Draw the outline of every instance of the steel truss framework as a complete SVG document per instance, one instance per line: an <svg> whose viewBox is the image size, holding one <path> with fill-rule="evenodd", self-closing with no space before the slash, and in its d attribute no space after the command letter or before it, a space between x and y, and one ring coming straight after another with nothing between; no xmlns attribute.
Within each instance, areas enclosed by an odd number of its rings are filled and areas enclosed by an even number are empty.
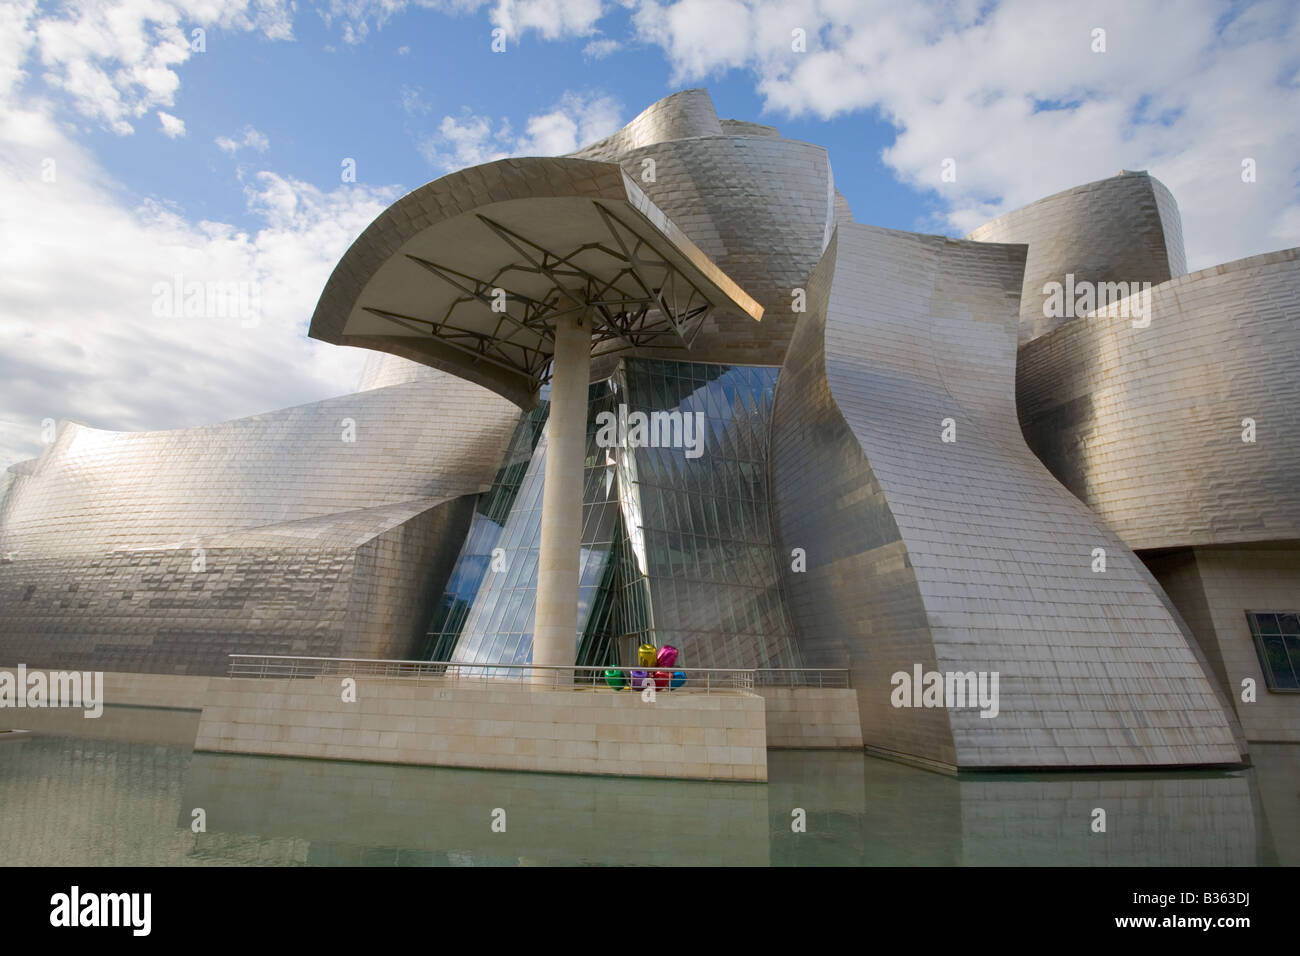
<svg viewBox="0 0 1300 956"><path fill-rule="evenodd" d="M651 242L635 232L600 202L593 203L609 233L609 240L585 243L559 254L478 213L475 217L520 257L483 279L407 253L407 257L460 292L439 318L423 318L366 306L365 311L411 329L427 330L439 341L481 362L526 375L534 390L549 380L554 341L553 324L561 317L578 313L593 317L592 348L603 355L643 346L690 348L715 303ZM457 312L473 306L486 306L496 322L489 333L456 323ZM581 256L603 255L622 265L611 278L602 278L578 263ZM551 287L538 297L511 288L509 278L517 273L550 281Z"/></svg>

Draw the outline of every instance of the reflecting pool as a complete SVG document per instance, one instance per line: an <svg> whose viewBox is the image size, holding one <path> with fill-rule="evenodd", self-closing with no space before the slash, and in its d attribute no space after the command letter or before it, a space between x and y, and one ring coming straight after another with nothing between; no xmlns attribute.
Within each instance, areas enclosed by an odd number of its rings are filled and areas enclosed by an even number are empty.
<svg viewBox="0 0 1300 956"><path fill-rule="evenodd" d="M196 715L115 707L111 722L96 728L99 738L33 735L0 744L0 863L7 865L855 865L1300 865L1300 745L1255 744L1252 768L1235 772L990 774L945 776L853 752L772 751L767 785L574 776L414 767L197 753L181 742ZM1106 810L1106 833L1090 832L1095 807ZM192 832L199 809L207 830Z"/></svg>

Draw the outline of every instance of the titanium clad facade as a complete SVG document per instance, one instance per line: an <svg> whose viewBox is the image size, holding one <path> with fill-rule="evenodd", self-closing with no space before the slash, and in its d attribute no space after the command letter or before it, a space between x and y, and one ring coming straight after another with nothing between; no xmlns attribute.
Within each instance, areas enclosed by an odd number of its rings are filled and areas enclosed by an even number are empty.
<svg viewBox="0 0 1300 956"><path fill-rule="evenodd" d="M1018 373L1020 416L1026 440L1057 478L1106 521L1132 549L1149 549L1300 539L1300 303L1300 248L1247 258L1174 279L1151 289L1149 317L1137 320L1121 315L1094 315L1074 321L1022 347ZM1255 423L1253 441L1243 441L1247 418Z"/></svg>
<svg viewBox="0 0 1300 956"><path fill-rule="evenodd" d="M826 246L838 215L851 217L846 201L837 205L829 158L824 147L785 138L770 127L717 120L706 90L692 90L670 96L642 114L621 132L571 155L614 161L703 252L765 308L760 324L727 314L710 315L689 357L696 362L780 366L797 318L792 309L792 291L803 286ZM669 359L684 357L662 349L645 348L632 354ZM597 374L609 374L610 364L597 364Z"/></svg>
<svg viewBox="0 0 1300 956"><path fill-rule="evenodd" d="M724 134L724 121L719 120L708 92L704 89L690 89L671 94L648 107L621 129L602 140L580 150L573 155L595 160L618 162L629 151L651 145L706 136L720 136ZM726 121L729 125L726 132L734 132L738 124L734 121ZM757 127L757 124L742 123L742 127ZM761 128L776 133L770 127Z"/></svg>
<svg viewBox="0 0 1300 956"><path fill-rule="evenodd" d="M209 536L269 527L412 501L434 502L481 491L490 481L519 411L513 405L450 376L436 393L413 383L365 392L214 425L160 432L115 433L66 422L47 451L16 482L6 499L0 534L0 553L36 554L176 547Z"/></svg>
<svg viewBox="0 0 1300 956"><path fill-rule="evenodd" d="M1300 658L1300 641L1252 632L1252 621L1268 626L1300 614L1300 423L1296 411L1300 396L1300 249L1281 250L1184 275L1177 207L1167 189L1150 177L1126 174L1028 206L980 229L972 236L1030 242L1030 262L1050 262L1050 269L1103 283L1129 283L1149 275L1152 287L1065 320L1044 318L1044 296L1031 267L1027 272L1022 310L1022 338L1017 383L1020 420L1027 443L1055 476L1141 555L1194 635L1211 674L1250 740L1300 741L1300 696L1271 672L1270 655L1285 669ZM1054 205L1086 220L1066 232L1046 214ZM1165 238L1171 277L1162 282L1156 236L1158 224Z"/></svg>
<svg viewBox="0 0 1300 956"><path fill-rule="evenodd" d="M705 90L686 90L655 103L617 133L568 157L509 159L455 172L404 195L363 232L331 274L310 325L313 338L374 349L355 395L203 428L125 436L66 424L42 458L13 466L0 480L0 664L223 674L230 651L514 663L531 661L549 408L545 389L556 316L585 308L595 318L583 489L577 664L626 663L642 641L678 646L683 667L849 667L865 740L872 747L947 768L1135 767L1236 764L1250 739L1300 740L1300 694L1268 684L1272 670L1300 683L1300 481L1299 249L1186 274L1178 210L1167 188L1143 172L1073 188L991 221L964 241L857 225L823 147L787 139L770 126L718 117ZM981 706L895 706L895 673L998 674L997 717L980 717ZM1144 316L1045 316L1043 285L1152 282L1150 309ZM679 443L600 436L601 414L677 416ZM506 314L487 308L494 282L509 280ZM1245 678L1260 685L1258 703L1239 701ZM701 416L697 455L685 426Z"/></svg>
<svg viewBox="0 0 1300 956"><path fill-rule="evenodd" d="M1020 415L1026 439L1057 477L1141 554L1191 628L1249 740L1300 741L1299 695L1265 668L1270 653L1300 660L1300 640L1261 637L1251 632L1250 617L1300 614L1300 418L1296 414L1300 395L1300 248L1246 258L1155 285L1139 328L1117 308L1073 322L1021 348L1019 373ZM1245 682L1254 682L1254 700L1243 700Z"/></svg>
<svg viewBox="0 0 1300 956"><path fill-rule="evenodd" d="M805 665L850 667L852 684L857 690L864 744L955 766L957 757L946 712L938 709L899 710L887 706L890 676L901 667L908 671L918 662L931 671L936 665L924 600L901 533L879 481L831 393L827 371L826 310L838 265L838 248L848 230L839 229L808 284L808 312L796 330L783 369L774 410L770 461L773 521L781 559L792 562L783 573L788 609ZM807 569L796 572L793 562L801 551Z"/></svg>
<svg viewBox="0 0 1300 956"><path fill-rule="evenodd" d="M377 388L406 384L411 382L440 383L447 379L452 379L451 388L456 388L456 378L448 373L430 366L412 362L390 354L381 352L370 352L357 385L357 391L362 392Z"/></svg>
<svg viewBox="0 0 1300 956"><path fill-rule="evenodd" d="M794 341L777 397L772 460L778 529L784 550L806 548L809 570L785 574L791 611L805 661L812 666L843 657L846 625L859 643L853 665L865 737L869 744L960 767L1229 764L1240 756L1227 715L1171 607L1143 565L1098 518L1056 482L1023 442L1016 417L1014 383L1023 248L849 226L841 227L810 287L810 306ZM940 671L1000 673L1000 714L989 720L972 708L922 709L890 706L891 674L931 663ZM1106 551L1106 571L1093 571L1094 548ZM955 425L955 441L942 441L944 424Z"/></svg>
<svg viewBox="0 0 1300 956"><path fill-rule="evenodd" d="M141 672L225 674L230 653L274 653L325 656L402 657L415 653L432 605L430 594L445 582L473 510L473 495L487 486L519 411L511 403L449 376L435 392L415 382L200 428L148 433L110 433L67 422L42 457L16 467L0 513L0 603L0 659L8 663Z"/></svg>
<svg viewBox="0 0 1300 956"><path fill-rule="evenodd" d="M1145 172L1122 171L1119 175L1064 191L992 220L968 234L967 239L999 243L1023 243L1028 245L1021 302L1020 343L1027 343L1071 320L1066 317L1046 317L1043 310L1044 286L1050 282L1065 283L1067 274L1073 274L1075 282L1123 281L1161 283L1186 272L1181 221L1177 206L1168 188Z"/></svg>

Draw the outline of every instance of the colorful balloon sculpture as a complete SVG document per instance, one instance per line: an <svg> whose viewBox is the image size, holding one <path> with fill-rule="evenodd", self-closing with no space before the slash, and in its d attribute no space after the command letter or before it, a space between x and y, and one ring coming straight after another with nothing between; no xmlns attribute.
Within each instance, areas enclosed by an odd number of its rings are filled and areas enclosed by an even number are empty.
<svg viewBox="0 0 1300 956"><path fill-rule="evenodd" d="M637 669L627 672L615 667L607 668L603 674L606 684L614 690L624 689L641 690L651 686L661 690L681 688L688 678L683 670L671 671L679 656L678 648L668 645L658 649L654 644L646 643L639 646L637 652ZM651 671L656 665L659 669Z"/></svg>

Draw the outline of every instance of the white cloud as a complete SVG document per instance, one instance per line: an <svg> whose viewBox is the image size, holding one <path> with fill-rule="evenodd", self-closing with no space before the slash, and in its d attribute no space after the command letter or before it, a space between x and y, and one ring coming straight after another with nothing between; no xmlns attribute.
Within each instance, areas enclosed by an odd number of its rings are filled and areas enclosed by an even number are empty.
<svg viewBox="0 0 1300 956"><path fill-rule="evenodd" d="M473 0L319 0L314 6L327 26L339 25L344 42L355 45L364 42L372 32L382 30L389 21L411 8L426 9L449 15L473 14L491 3L489 18L493 27L502 29L508 37L516 41L529 31L537 32L545 41L592 34L604 11L602 0ZM485 30L483 42L486 50L490 40Z"/></svg>
<svg viewBox="0 0 1300 956"><path fill-rule="evenodd" d="M622 48L622 43L609 37L590 41L583 47L583 55L591 59L603 59Z"/></svg>
<svg viewBox="0 0 1300 956"><path fill-rule="evenodd" d="M176 138L186 136L186 127L183 120L160 110L158 114L160 121L161 127L163 134L169 138Z"/></svg>
<svg viewBox="0 0 1300 956"><path fill-rule="evenodd" d="M41 420L72 418L103 428L127 430L181 427L248 415L351 391L365 353L307 339L306 327L328 275L351 241L401 191L345 185L328 192L265 170L250 177L246 202L261 224L251 231L220 222L192 222L160 203L123 201L121 191L89 154L48 117L48 104L10 102L0 113L0 150L5 174L0 176L0 244L7 262L0 279L0 467L39 453ZM246 283L258 293L257 324L237 318L156 316L157 296L180 275L184 282ZM55 159L53 183L48 181L48 158Z"/></svg>
<svg viewBox="0 0 1300 956"><path fill-rule="evenodd" d="M621 107L616 100L607 94L565 92L553 108L526 118L523 133L515 133L507 119L502 119L496 123L490 118L465 111L460 117L444 116L435 134L426 138L420 145L422 153L435 168L446 172L511 156L550 156L568 153L598 140L618 129L621 124Z"/></svg>
<svg viewBox="0 0 1300 956"><path fill-rule="evenodd" d="M433 108L424 99L422 90L404 85L400 91L400 101L404 112L409 116L420 116L427 115Z"/></svg>
<svg viewBox="0 0 1300 956"><path fill-rule="evenodd" d="M617 100L608 95L584 94L566 92L550 111L530 117L526 123L526 136L517 146L521 153L548 156L571 152L600 139L617 130L621 125L621 109Z"/></svg>
<svg viewBox="0 0 1300 956"><path fill-rule="evenodd" d="M747 71L771 112L828 118L873 109L898 129L883 158L901 181L931 193L941 212L925 228L961 233L1001 211L1125 168L1148 168L1170 186L1180 203L1192 268L1300 242L1300 83L1300 13L1286 5L1265 3L1229 11L1201 0L1098 4L1085 12L1020 0L989 9L981 0L957 0L929 6L844 0L642 0L632 14L636 40L663 48L678 85L735 70ZM37 453L41 419L71 417L116 429L177 427L253 413L349 391L365 355L306 339L305 327L329 272L352 238L396 196L396 190L346 186L327 192L265 169L249 168L245 199L258 227L192 221L158 202L131 200L55 118L56 105L20 92L33 74L83 116L123 134L148 112L157 112L164 135L183 136L186 124L170 112L195 26L254 31L276 40L290 37L290 0L71 0L51 14L31 0L0 0L0 248L6 256L0 280L0 456L6 462ZM509 156L568 153L619 128L621 105L607 94L572 92L518 124L469 112L444 116L421 150L442 171ZM500 0L489 18L515 36L590 37L583 54L597 59L623 47L597 30L602 5L596 0ZM257 283L261 323L245 329L236 320L161 318L152 313L153 289L178 274L190 281ZM354 43L408 7L408 0L327 0L321 14ZM251 127L216 141L227 153L266 151L268 137ZM415 5L455 14L479 10L485 0L415 0ZM1247 156L1257 161L1258 183L1240 183L1240 163ZM957 159L958 182L939 183L940 162ZM1091 30L1107 29L1107 53L1090 52ZM428 112L417 91L403 100L410 116ZM807 53L791 50L791 30L806 31ZM856 158L832 155L840 170Z"/></svg>
<svg viewBox="0 0 1300 956"><path fill-rule="evenodd" d="M352 390L366 353L307 339L307 323L331 270L354 237L398 195L400 190L350 185L326 192L287 176L253 168L245 175L247 207L257 223L252 229L221 222L189 220L169 202L131 197L74 137L74 128L60 119L67 108L121 134L131 133L138 118L156 110L163 135L183 136L186 123L165 108L172 105L179 82L178 67L197 53L189 48L190 29L257 30L272 40L290 37L287 7L279 0L71 0L50 14L30 0L0 1L0 246L6 265L0 275L0 464L39 455L42 420L72 418L102 428L130 430L182 427L253 414ZM239 285L251 292L253 311L237 317L168 315L157 307L177 278L184 284ZM268 149L268 137L251 126L220 144L230 151ZM23 88L31 75L40 75L48 92L40 95Z"/></svg>
<svg viewBox="0 0 1300 956"><path fill-rule="evenodd" d="M251 126L246 126L238 139L224 136L218 137L214 140L219 149L234 156L241 148L249 148L259 152L264 152L269 148L270 142L267 136Z"/></svg>
<svg viewBox="0 0 1300 956"><path fill-rule="evenodd" d="M30 20L36 9L36 0L9 0L0 5L0 98L9 96L12 90L25 80L28 74L24 66L35 40L35 33L29 27Z"/></svg>
<svg viewBox="0 0 1300 956"><path fill-rule="evenodd" d="M448 13L465 13L474 11L487 0L447 0L417 0L413 3L408 0L320 0L314 4L315 9L328 28L338 23L341 28L345 42L358 45L369 36L371 29L381 30L390 19L404 12L411 6Z"/></svg>
<svg viewBox="0 0 1300 956"><path fill-rule="evenodd" d="M473 115L467 111L460 119L444 115L436 134L425 139L420 145L421 151L430 164L441 171L450 171L510 156L510 151L501 144L509 138L509 123L503 119L501 129L494 131L492 121L485 117Z"/></svg>
<svg viewBox="0 0 1300 956"><path fill-rule="evenodd" d="M705 77L765 59L765 51L756 44L755 26L760 14L741 0L685 0L665 6L650 0L639 6L634 16L634 23L642 40L662 46L673 68L673 82L678 85L685 80ZM779 16L779 12L773 8L770 15Z"/></svg>
<svg viewBox="0 0 1300 956"><path fill-rule="evenodd" d="M180 82L176 68L195 54L193 31L214 28L259 32L271 39L291 39L290 7L287 0L77 0L62 7L58 14L38 14L20 4L0 15L0 23L26 22L22 31L39 59L41 76L50 87L66 94L77 111L121 135L133 133L132 121L159 107L172 106ZM0 85L6 72L12 84L14 68L5 53L0 53Z"/></svg>
<svg viewBox="0 0 1300 956"><path fill-rule="evenodd" d="M991 8L975 0L930 4L863 4L845 0L684 0L668 4L645 0L633 16L639 39L663 48L679 85L738 69L752 71L767 109L786 115L828 117L874 109L900 131L882 158L903 182L933 193L942 212L919 227L961 234L999 213L1069 187L1113 175L1121 169L1148 169L1170 187L1181 207L1189 262L1193 269L1287 245L1300 245L1300 194L1295 157L1300 154L1300 85L1295 80L1300 44L1300 13L1292 4L1264 3L1232 11L1206 0L1135 4L1108 0L1083 8L1016 0ZM1241 159L1254 157L1261 172L1255 185L1240 182ZM950 156L957 161L958 182L940 183L941 162ZM1106 29L1107 52L1091 51L1093 28ZM791 50L792 30L806 31L807 53Z"/></svg>
<svg viewBox="0 0 1300 956"><path fill-rule="evenodd" d="M528 30L536 31L544 40L555 40L572 36L585 36L595 32L595 26L603 12L601 0L498 0L490 15L493 25L504 30L507 36L518 39Z"/></svg>

